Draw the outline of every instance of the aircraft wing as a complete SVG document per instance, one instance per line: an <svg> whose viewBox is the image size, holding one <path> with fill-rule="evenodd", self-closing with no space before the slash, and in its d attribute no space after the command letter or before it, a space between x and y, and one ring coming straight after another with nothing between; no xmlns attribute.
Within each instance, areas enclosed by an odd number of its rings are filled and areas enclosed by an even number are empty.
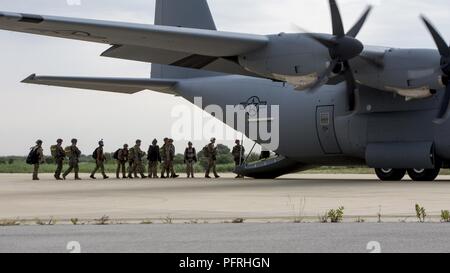
<svg viewBox="0 0 450 273"><path fill-rule="evenodd" d="M222 73L248 76L255 77L262 77L254 73L248 71L238 64L236 60L229 58L224 58L205 56L200 55L153 48L139 46L122 45L118 46L113 46L101 54L100 56L129 60L176 66L180 67L205 70Z"/></svg>
<svg viewBox="0 0 450 273"><path fill-rule="evenodd" d="M217 57L236 56L265 46L268 42L268 37L261 35L245 34L237 33L167 26L152 25L73 18L28 14L5 12L0 12L0 29L34 34L115 45L128 45L149 47L201 55Z"/></svg>
<svg viewBox="0 0 450 273"><path fill-rule="evenodd" d="M145 90L151 90L163 93L176 95L176 92L173 91L173 87L178 83L174 80L158 79L147 79L125 78L96 78L74 77L64 77L42 76L37 76L34 74L22 81L23 83L43 85L74 88L94 90L111 92L129 94L133 94Z"/></svg>

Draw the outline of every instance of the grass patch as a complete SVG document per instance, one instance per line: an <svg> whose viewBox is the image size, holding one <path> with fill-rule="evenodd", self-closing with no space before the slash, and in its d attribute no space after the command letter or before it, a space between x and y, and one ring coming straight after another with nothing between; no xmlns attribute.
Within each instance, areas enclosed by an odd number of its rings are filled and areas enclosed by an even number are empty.
<svg viewBox="0 0 450 273"><path fill-rule="evenodd" d="M448 210L442 210L441 213L441 222L448 223L450 222L450 211Z"/></svg>
<svg viewBox="0 0 450 273"><path fill-rule="evenodd" d="M20 224L20 222L16 220L4 219L2 220L0 220L0 226L19 226Z"/></svg>
<svg viewBox="0 0 450 273"><path fill-rule="evenodd" d="M319 222L322 223L328 223L329 221L332 223L340 223L343 221L344 215L344 207L342 206L337 209L332 209L326 212L322 215L319 215Z"/></svg>
<svg viewBox="0 0 450 273"><path fill-rule="evenodd" d="M420 223L425 223L427 215L425 208L421 206L418 204L415 205L416 216L418 219Z"/></svg>
<svg viewBox="0 0 450 273"><path fill-rule="evenodd" d="M110 221L110 220L109 216L103 215L105 216L100 217L102 218L96 219L95 220L95 224L98 225L108 225Z"/></svg>
<svg viewBox="0 0 450 273"><path fill-rule="evenodd" d="M173 219L170 215L162 219L161 220L163 224L173 224Z"/></svg>
<svg viewBox="0 0 450 273"><path fill-rule="evenodd" d="M235 224L240 224L244 223L245 219L241 218L237 218L233 220L232 223Z"/></svg>
<svg viewBox="0 0 450 273"><path fill-rule="evenodd" d="M0 173L12 174L15 173L33 173L33 166L29 165L22 161L16 160L9 164L0 164ZM91 173L94 168L96 167L95 163L87 162L83 162L79 164L80 173L87 174ZM233 172L235 167L231 162L230 164L221 164L217 165L217 171L224 173ZM54 173L57 165L51 164L41 164L39 171L41 173ZM115 173L117 167L116 163L111 161L105 164L105 171L108 173ZM174 166L176 172L181 174L186 172L186 168L184 164L178 164ZM204 172L203 166L199 163L195 165L195 172L200 173ZM66 160L63 170L65 170L69 167Z"/></svg>

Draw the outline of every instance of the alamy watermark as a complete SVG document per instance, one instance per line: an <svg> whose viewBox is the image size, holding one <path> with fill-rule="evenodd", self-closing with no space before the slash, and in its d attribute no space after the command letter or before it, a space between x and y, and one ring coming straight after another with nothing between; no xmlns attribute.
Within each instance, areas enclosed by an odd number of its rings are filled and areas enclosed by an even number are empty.
<svg viewBox="0 0 450 273"><path fill-rule="evenodd" d="M246 101L235 105L229 105L221 106L213 104L204 106L202 97L194 97L194 105L205 111L202 113L184 105L179 105L173 108L171 112L171 117L173 118L171 135L174 140L201 141L213 137L224 140L231 140L239 139L244 132L250 139L259 143L266 149L274 151L278 149L280 142L280 105L270 105L255 95ZM234 130L227 130L225 124ZM223 124L218 123L217 120L221 121Z"/></svg>

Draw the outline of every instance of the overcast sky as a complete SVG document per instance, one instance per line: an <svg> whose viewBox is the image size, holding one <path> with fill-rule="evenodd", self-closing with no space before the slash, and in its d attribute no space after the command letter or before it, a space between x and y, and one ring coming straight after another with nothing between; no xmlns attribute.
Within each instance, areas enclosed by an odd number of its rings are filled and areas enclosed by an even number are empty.
<svg viewBox="0 0 450 273"><path fill-rule="evenodd" d="M146 146L155 137L160 139L170 134L172 121L171 109L176 105L188 103L182 99L146 91L133 96L20 84L21 80L33 73L44 75L130 77L149 77L150 64L112 59L98 56L109 46L47 37L0 31L0 77L1 81L0 96L0 155L24 155L37 138L44 139L47 149L59 136L67 140L73 137L80 138L80 146L84 153L90 153L99 139L104 138L109 152L126 142L130 143L138 137L143 139ZM433 41L418 17L422 12L430 18L446 38L450 40L450 23L448 16L450 0L372 0L339 0L345 26L349 29L369 2L376 7L358 38L366 44L399 47L434 47ZM282 32L292 32L292 23L315 32L332 32L327 0L209 0L210 5L217 27L221 30L250 33L267 34ZM81 0L81 5L67 5L80 0L0 0L0 10L18 12L144 23L153 23L155 0ZM184 145L183 141L176 144L179 151Z"/></svg>

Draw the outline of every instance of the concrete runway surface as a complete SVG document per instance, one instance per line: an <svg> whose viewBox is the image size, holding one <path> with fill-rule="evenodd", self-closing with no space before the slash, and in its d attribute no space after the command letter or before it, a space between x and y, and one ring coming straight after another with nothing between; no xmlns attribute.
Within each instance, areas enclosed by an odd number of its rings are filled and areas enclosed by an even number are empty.
<svg viewBox="0 0 450 273"><path fill-rule="evenodd" d="M63 253L70 253L68 249L88 253L102 252L151 253L369 253L373 251L387 253L405 253L431 252L446 253L450 252L450 229L448 224L419 224L415 223L367 224L299 224L280 223L276 224L241 224L153 225L71 226L34 226L0 227L0 252Z"/></svg>
<svg viewBox="0 0 450 273"><path fill-rule="evenodd" d="M85 180L78 182L70 180L59 182L52 180L50 175L41 175L41 181L36 182L30 181L30 175L0 175L0 219L27 219L32 223L36 218L43 219L53 218L61 222L74 218L83 219L97 219L104 215L119 221L140 223L143 219L150 219L156 224L164 218L169 218L182 223L196 219L213 223L219 223L237 218L243 218L248 222L291 222L299 216L306 216L310 222L317 222L318 216L330 209L345 206L346 221L354 222L356 217L364 217L368 221L376 221L378 213L381 212L383 222L416 221L414 207L417 202L426 208L428 215L435 215L434 221L438 222L441 210L450 209L450 177L441 177L439 182L413 182L409 181L381 183L372 175L304 175L296 174L277 180L235 180L230 177L217 180L189 180L185 179L167 180Z"/></svg>

